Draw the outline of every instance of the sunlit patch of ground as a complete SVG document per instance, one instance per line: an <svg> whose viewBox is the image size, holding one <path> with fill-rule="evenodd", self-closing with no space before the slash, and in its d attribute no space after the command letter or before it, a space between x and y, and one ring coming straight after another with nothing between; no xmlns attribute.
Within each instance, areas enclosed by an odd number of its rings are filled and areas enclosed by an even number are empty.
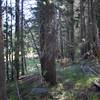
<svg viewBox="0 0 100 100"><path fill-rule="evenodd" d="M94 87L93 88L93 84L94 80L99 76L89 75L88 75L84 73L83 72L80 66L80 64L70 64L72 65L68 66L64 69L58 65L57 66L57 82L58 84L54 87L48 87L48 85L47 84L41 85L41 76L38 74L33 75L32 78L33 79L29 81L19 85L21 90L22 98L23 96L24 100L100 100L100 91L96 91ZM49 89L49 94L43 97L35 96L33 95L35 94L30 94L33 88L34 89L36 87L45 87ZM8 85L8 94L10 99L8 100L18 100L17 95L16 89L15 82L10 82ZM33 65L34 67L34 69L36 65L39 64L39 61L35 59L35 61L31 59L32 60L28 60L29 66L30 69ZM36 70L37 72L38 73L38 69L36 68L37 69L33 70L33 74Z"/></svg>
<svg viewBox="0 0 100 100"><path fill-rule="evenodd" d="M95 78L97 78L97 76L91 75L87 75L83 73L80 67L80 64L75 64L71 66L70 66L65 70L61 68L59 71L59 69L57 70L58 74L59 78L60 76L61 83L58 79L59 83L58 86L56 88L55 87L53 91L57 90L56 91L56 95L58 92L58 94L56 97L54 94L55 98L59 98L56 100L100 100L100 91L98 92L96 92L93 86L93 81L94 83Z"/></svg>

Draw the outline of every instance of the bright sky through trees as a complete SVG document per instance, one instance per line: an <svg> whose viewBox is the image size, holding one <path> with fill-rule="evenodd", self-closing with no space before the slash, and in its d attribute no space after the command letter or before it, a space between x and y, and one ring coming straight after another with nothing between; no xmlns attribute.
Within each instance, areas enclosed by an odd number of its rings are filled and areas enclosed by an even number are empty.
<svg viewBox="0 0 100 100"><path fill-rule="evenodd" d="M32 15L30 14L32 14L30 10L31 7L36 7L36 0L24 0L24 11L25 19L27 19L31 18ZM15 0L7 0L8 6L12 6L14 8L13 14L15 14L15 7L14 9L15 6ZM6 14L5 13L7 12L4 12L3 17L4 15L3 20L7 20L6 19ZM6 0L4 0L2 5L5 6L6 6ZM12 22L13 24L14 26L15 24L15 20L14 18ZM16 29L13 27L12 27L14 32L14 30ZM10 24L11 22L12 21L7 22ZM7 16L10 18L10 15ZM19 1L21 2L21 0ZM21 5L19 6L21 7ZM21 10L21 8L19 9ZM22 3L20 3L20 4L21 4ZM3 22L4 22L5 21L3 21Z"/></svg>
<svg viewBox="0 0 100 100"><path fill-rule="evenodd" d="M30 18L31 14L30 9L30 7L35 7L36 5L36 0L24 0L24 11L25 19L26 19ZM16 6L15 5L15 0L7 0L9 6L10 6L10 2L12 2L12 7ZM4 0L3 3L3 5L6 5L6 0ZM21 3L21 0L20 1Z"/></svg>

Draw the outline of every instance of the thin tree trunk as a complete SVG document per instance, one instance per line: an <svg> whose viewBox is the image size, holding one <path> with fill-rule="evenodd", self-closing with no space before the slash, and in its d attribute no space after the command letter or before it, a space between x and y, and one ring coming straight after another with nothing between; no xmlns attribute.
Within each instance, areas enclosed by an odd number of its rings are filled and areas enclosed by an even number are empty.
<svg viewBox="0 0 100 100"><path fill-rule="evenodd" d="M7 80L9 80L9 68L8 57L8 52L9 54L8 50L9 52L8 47L8 4L7 0L6 1L6 68Z"/></svg>
<svg viewBox="0 0 100 100"><path fill-rule="evenodd" d="M15 31L15 40L16 38L15 45L15 66L17 73L17 78L19 78L19 73L20 69L19 65L20 67L19 62L19 46L20 48L19 39L20 41L19 37L20 33L19 28L19 13L20 15L19 10L19 0L16 0L16 9L15 14L16 12L16 18Z"/></svg>
<svg viewBox="0 0 100 100"><path fill-rule="evenodd" d="M6 84L5 71L4 58L4 50L3 52L4 48L4 43L3 39L2 26L2 1L0 0L0 100L7 100L6 88Z"/></svg>
<svg viewBox="0 0 100 100"><path fill-rule="evenodd" d="M12 27L12 20L13 20L12 16L13 18L12 13L12 0L10 0L10 4L11 8L10 12L11 16L10 14L11 18L11 34L10 38L11 42L11 78L13 81L14 77L14 69L13 66L14 68L13 61L13 40L12 29L13 25Z"/></svg>
<svg viewBox="0 0 100 100"><path fill-rule="evenodd" d="M74 44L74 7L73 9L74 5L74 0L72 0L71 4L70 5L71 8L70 9L71 15L70 20L71 28L70 32L71 40L71 44ZM71 50L71 56L72 62L74 59L74 54L75 52L73 47Z"/></svg>
<svg viewBox="0 0 100 100"><path fill-rule="evenodd" d="M21 66L22 70L20 71L22 71L22 75L26 74L25 73L24 62L24 46L23 33L23 6L24 0L22 0L21 3Z"/></svg>
<svg viewBox="0 0 100 100"><path fill-rule="evenodd" d="M80 0L80 34L81 32L80 37L80 41L83 42L83 40L86 40L86 30L85 19L84 11L85 12L84 2L85 4L84 0ZM85 51L85 50L86 49L84 45L81 49L81 55L84 55Z"/></svg>

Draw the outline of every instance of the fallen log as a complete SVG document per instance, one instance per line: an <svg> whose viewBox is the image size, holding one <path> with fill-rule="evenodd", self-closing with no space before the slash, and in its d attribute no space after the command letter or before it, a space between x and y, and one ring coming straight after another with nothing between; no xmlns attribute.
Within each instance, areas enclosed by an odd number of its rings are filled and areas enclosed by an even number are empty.
<svg viewBox="0 0 100 100"><path fill-rule="evenodd" d="M100 78L97 78L93 83L93 84L95 87L97 91L100 91Z"/></svg>

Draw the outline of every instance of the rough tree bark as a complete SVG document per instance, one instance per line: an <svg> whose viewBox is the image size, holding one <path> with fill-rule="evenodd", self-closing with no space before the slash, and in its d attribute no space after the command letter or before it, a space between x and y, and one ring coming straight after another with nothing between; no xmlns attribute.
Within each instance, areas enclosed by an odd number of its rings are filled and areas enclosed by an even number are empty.
<svg viewBox="0 0 100 100"><path fill-rule="evenodd" d="M48 2L46 2L46 5L42 5L41 7L40 16L40 25L41 23L40 27L41 25L40 30L40 42L41 58L41 65L42 75L46 81L52 85L55 85L56 83L56 75L55 60L55 54L56 40L56 36L55 21L55 8L53 4Z"/></svg>

